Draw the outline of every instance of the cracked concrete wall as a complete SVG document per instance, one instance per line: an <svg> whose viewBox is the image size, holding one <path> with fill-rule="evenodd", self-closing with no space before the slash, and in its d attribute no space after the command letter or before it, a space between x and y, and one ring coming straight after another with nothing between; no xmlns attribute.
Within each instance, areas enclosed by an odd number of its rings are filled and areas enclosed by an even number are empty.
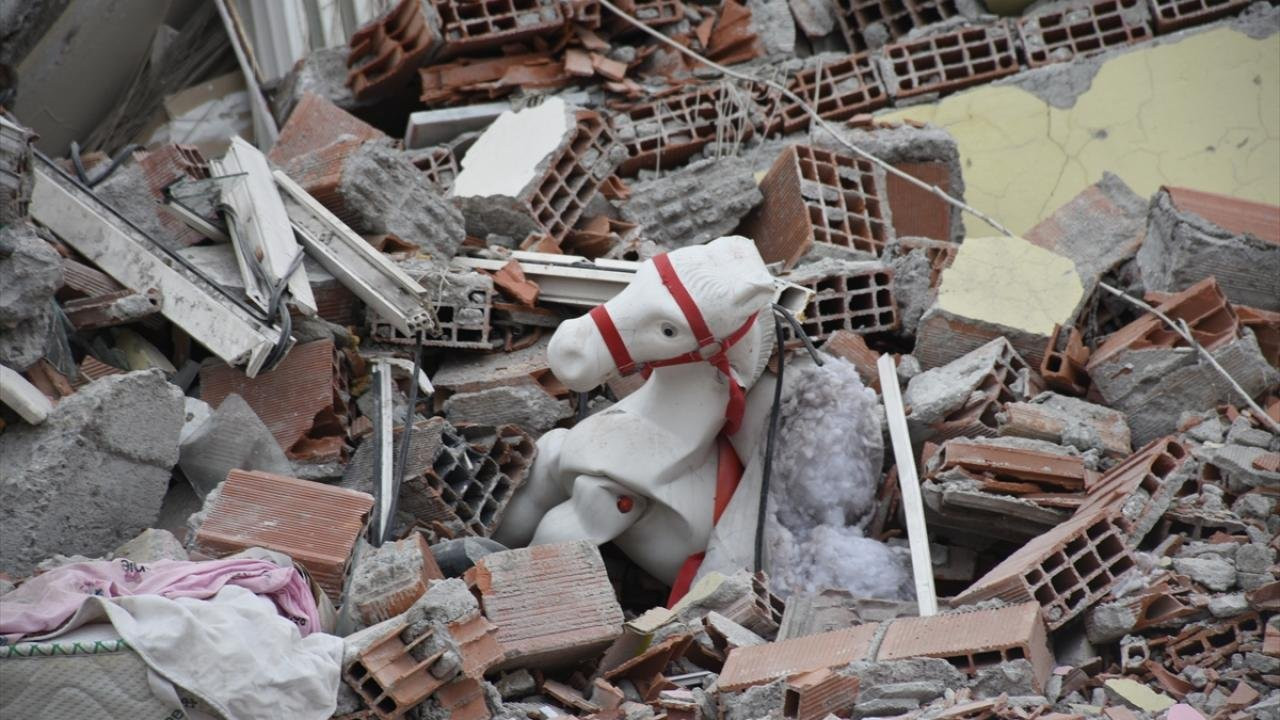
<svg viewBox="0 0 1280 720"><path fill-rule="evenodd" d="M948 130L956 137L962 158L967 201L1005 223L1014 234L1023 233L1109 171L1121 177L1139 196L1150 196L1162 185L1184 186L1280 205L1280 178L1276 158L1280 156L1280 45L1274 33L1249 32L1225 24L1207 31L1171 36L1092 62L1098 64L1088 88L1073 99L1049 98L1047 89L1037 94L1014 84L989 85L946 97L941 102L885 113L881 119L931 122ZM991 235L994 229L973 217L965 217L968 237ZM1073 63L1046 70L1067 79L1084 64Z"/></svg>

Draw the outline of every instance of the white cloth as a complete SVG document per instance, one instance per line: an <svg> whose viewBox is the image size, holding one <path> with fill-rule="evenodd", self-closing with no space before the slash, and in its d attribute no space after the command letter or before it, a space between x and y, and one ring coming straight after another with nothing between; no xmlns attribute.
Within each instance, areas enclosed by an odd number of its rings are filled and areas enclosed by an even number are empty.
<svg viewBox="0 0 1280 720"><path fill-rule="evenodd" d="M92 596L57 634L25 641L45 640L99 619L107 619L153 671L152 687L157 696L197 720L220 717L230 720L247 720L287 718L327 720L335 711L343 650L343 639L317 631L304 639L296 626L278 614L273 603L239 586L225 586L212 600L141 595L107 599ZM181 703L179 694L194 698L201 704Z"/></svg>

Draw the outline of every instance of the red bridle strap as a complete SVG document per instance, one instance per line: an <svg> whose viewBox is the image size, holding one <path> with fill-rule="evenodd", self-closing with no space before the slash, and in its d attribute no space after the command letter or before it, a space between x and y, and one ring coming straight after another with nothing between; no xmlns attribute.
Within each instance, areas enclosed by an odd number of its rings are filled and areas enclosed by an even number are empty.
<svg viewBox="0 0 1280 720"><path fill-rule="evenodd" d="M745 393L733 376L726 352L745 337L755 323L757 314L753 314L737 329L720 341L715 339L696 303L680 279L666 254L654 256L653 261L663 283L681 310L698 344L697 349L671 358L650 362L641 367L635 363L605 306L597 306L589 313L601 335L620 373L627 375L639 368L646 376L655 368L706 361L715 367L728 380L729 398L725 412L726 424L723 431L726 435L732 435L740 429L745 409ZM704 349L718 343L718 348L710 355L703 354Z"/></svg>
<svg viewBox="0 0 1280 720"><path fill-rule="evenodd" d="M637 368L616 326L604 305L598 305L591 310L589 314L601 335L619 372L624 376L633 373Z"/></svg>

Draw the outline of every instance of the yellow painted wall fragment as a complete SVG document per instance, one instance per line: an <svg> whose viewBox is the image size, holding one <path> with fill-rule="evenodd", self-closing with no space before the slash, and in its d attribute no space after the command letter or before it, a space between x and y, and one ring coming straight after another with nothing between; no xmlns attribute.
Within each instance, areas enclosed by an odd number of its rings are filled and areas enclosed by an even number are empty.
<svg viewBox="0 0 1280 720"><path fill-rule="evenodd" d="M1084 290L1072 260L1018 238L998 236L967 239L960 247L953 263L942 275L937 301L941 309L959 315L1043 335L1050 334L1055 323L1065 323L1083 297Z"/></svg>
<svg viewBox="0 0 1280 720"><path fill-rule="evenodd" d="M1110 679L1105 682L1107 687L1135 707L1148 712L1159 712L1174 705L1175 701L1167 695L1153 691L1145 685L1129 679Z"/></svg>
<svg viewBox="0 0 1280 720"><path fill-rule="evenodd" d="M947 97L939 102L886 113L883 120L923 120L946 128L957 138L966 188L966 200L1006 224L1013 233L1023 233L1109 171L1118 175L1139 195L1150 196L1162 185L1184 186L1280 205L1280 42L1275 35L1256 40L1226 26L1163 44L1149 44L1107 60L1071 109L1058 109L1019 87L988 85ZM993 227L966 215L967 236L992 235Z"/></svg>

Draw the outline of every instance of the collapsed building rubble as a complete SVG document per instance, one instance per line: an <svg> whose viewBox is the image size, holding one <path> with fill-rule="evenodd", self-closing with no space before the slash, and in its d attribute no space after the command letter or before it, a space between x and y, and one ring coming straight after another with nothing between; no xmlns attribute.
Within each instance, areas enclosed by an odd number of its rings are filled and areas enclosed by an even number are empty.
<svg viewBox="0 0 1280 720"><path fill-rule="evenodd" d="M0 679L0 715L90 716L682 720L881 718L908 720L1241 720L1280 717L1280 205L1170 183L1142 188L1108 172L1016 236L990 217L965 218L967 158L946 129L881 115L981 86L1090 69L1085 64L1247 18L1277 26L1275 3L1150 0L722 0L403 0L343 4L342 18L221 0L180 26L162 26L134 88L84 147L41 147L38 118L12 113L16 89L0 63L0 472ZM218 20L203 70L154 68L195 25ZM153 104L167 122L124 138L122 118ZM182 90L203 98L189 114L166 100ZM57 18L0 10L23 27ZM297 37L326 35L309 53Z"/></svg>

